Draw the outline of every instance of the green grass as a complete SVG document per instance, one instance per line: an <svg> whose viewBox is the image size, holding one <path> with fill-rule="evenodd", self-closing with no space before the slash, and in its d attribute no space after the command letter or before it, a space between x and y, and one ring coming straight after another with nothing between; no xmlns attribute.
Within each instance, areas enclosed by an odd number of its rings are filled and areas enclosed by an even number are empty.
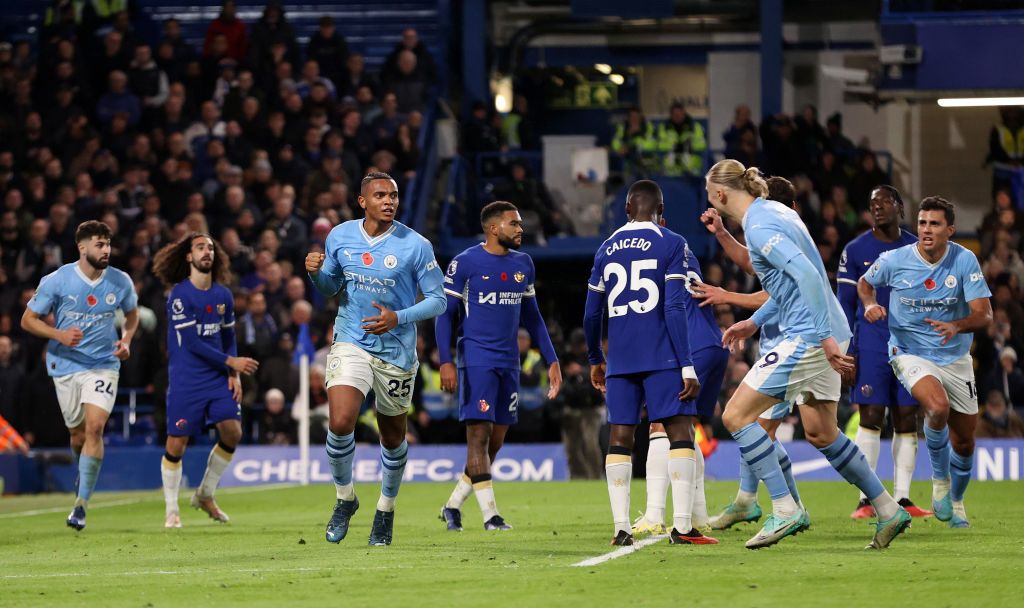
<svg viewBox="0 0 1024 608"><path fill-rule="evenodd" d="M163 530L163 497L157 492L96 494L86 530L78 534L64 526L69 495L0 498L0 606L327 606L620 606L957 606L1009 606L1021 601L1019 572L1024 561L1024 524L1021 519L1022 485L1011 482L973 483L966 501L973 529L953 531L935 520L918 521L885 552L864 552L873 528L847 518L856 502L856 490L839 482L803 482L800 488L813 520L812 530L757 553L744 549L743 542L757 530L749 525L718 533L720 546L670 546L665 541L595 567L577 568L570 564L610 551L610 514L604 482L496 484L499 506L515 531L484 533L473 497L464 511L466 531L449 534L435 517L451 488L446 484L406 484L399 499L394 544L386 549L365 545L378 489L369 485L357 488L364 502L347 537L339 546L325 543L322 531L333 504L333 489L327 486L270 488L255 492L221 491L218 503L233 517L230 525L218 525L187 507L188 494L183 491L183 530ZM735 482L709 483L708 500L712 506L723 506L735 492ZM643 506L643 482L633 485L634 512ZM927 505L929 485L915 484L914 499ZM28 510L60 509L35 515L16 515Z"/></svg>

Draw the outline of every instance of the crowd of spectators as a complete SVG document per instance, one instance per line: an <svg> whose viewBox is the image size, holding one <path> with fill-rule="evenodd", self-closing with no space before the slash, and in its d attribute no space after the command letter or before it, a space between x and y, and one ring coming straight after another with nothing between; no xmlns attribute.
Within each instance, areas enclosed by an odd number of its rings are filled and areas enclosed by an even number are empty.
<svg viewBox="0 0 1024 608"><path fill-rule="evenodd" d="M40 277L78 258L73 229L87 218L105 221L114 231L112 263L132 275L139 295L143 321L121 374L121 386L142 388L155 404L155 434L163 422L160 408L167 383L165 341L165 288L148 272L154 252L192 230L212 233L232 260L240 353L261 360L260 373L244 381L247 428L259 428L253 441L294 443L297 424L290 409L300 385L295 352L313 354L310 383L314 441L327 432L323 370L334 317L333 305L311 289L300 268L305 251L322 245L334 224L362 215L355 200L359 177L371 170L386 171L397 177L401 192L417 166L422 112L439 75L434 59L413 29L407 29L378 74L368 72L364 56L350 47L329 16L302 49L282 7L271 1L258 21L245 24L229 0L208 27L202 48L189 46L176 19L166 20L158 41L137 35L126 12L84 22L67 10L49 15L37 42L0 42L0 379L0 413L35 446L66 446L66 432L42 360L45 343L24 333L17 322ZM740 106L723 138L725 155L793 181L801 214L833 279L845 243L870 226L867 207L872 189L889 180L867 142L854 143L843 134L840 114L821 122L814 107L808 105L796 116L774 115L755 126L748 107ZM979 392L985 405L978 436L1022 436L1024 426L1016 412L1024 408L1024 339L1022 215L1009 188L995 188L992 210L977 230L983 271L993 291L994 323L974 341ZM545 376L528 336L520 338L524 404L511 441L565 441L574 478L600 476L598 443L579 439L598 435L603 419L603 397L591 387L582 333L550 326L566 380L556 402L544 402ZM613 139L613 151L647 170L663 171L672 154L671 174L694 174L694 158L708 146L701 126L674 105L670 122L654 125L635 109ZM469 157L539 148L539 135L524 96L515 97L512 111L502 116L480 101L462 126L461 151ZM462 440L452 397L440 392L436 349L429 324L422 326L411 438L425 443ZM481 164L483 175L507 172L488 194L518 204L535 235L572 235L572 218L565 218L528 162ZM705 281L733 291L752 292L758 284L720 255L704 262ZM750 350L733 354L721 403L735 390L756 355ZM746 313L722 305L715 311L724 328ZM359 439L374 438L373 416L362 417ZM781 433L800 434L798 419ZM658 153L653 165L644 153ZM713 420L715 434L727 435Z"/></svg>
<svg viewBox="0 0 1024 608"><path fill-rule="evenodd" d="M396 177L402 192L418 165L417 139L427 101L438 80L436 63L414 29L406 29L378 75L367 70L364 55L349 46L333 19L326 16L303 49L282 5L272 0L254 23L242 21L232 0L226 0L218 17L209 23L201 49L188 44L178 19L167 19L157 40L138 34L127 11L106 16L76 12L71 2L55 2L35 40L0 43L0 413L35 446L66 446L66 434L42 360L45 343L20 330L19 319L40 278L79 257L73 233L80 222L98 218L114 231L111 264L131 274L140 297L143 323L131 346L132 357L122 365L120 387L143 388L157 406L156 426L162 426L161 404L166 386L165 289L149 271L154 252L191 231L208 232L222 243L232 263L240 353L262 361L260 374L246 382L246 406L267 401L268 441L288 436L290 427L277 418L295 399L299 381L291 353L323 345L334 316L303 275L301 261L309 247L321 246L333 225L361 215L356 199L360 179L367 171L385 171Z"/></svg>

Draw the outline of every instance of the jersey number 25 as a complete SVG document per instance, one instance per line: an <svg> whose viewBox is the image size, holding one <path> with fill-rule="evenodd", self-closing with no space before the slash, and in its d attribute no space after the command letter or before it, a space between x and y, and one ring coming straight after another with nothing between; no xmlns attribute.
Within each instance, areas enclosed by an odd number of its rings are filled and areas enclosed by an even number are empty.
<svg viewBox="0 0 1024 608"><path fill-rule="evenodd" d="M657 260L653 259L634 260L630 265L628 276L628 286L631 291L645 291L647 295L644 300L630 300L625 304L617 305L616 301L627 287L627 272L625 267L618 263L610 263L604 267L603 279L606 284L613 276L615 280L608 297L609 317L616 317L624 315L630 310L640 314L649 312L655 308L661 299L657 284L654 280L640 276L643 270L656 270L658 266Z"/></svg>

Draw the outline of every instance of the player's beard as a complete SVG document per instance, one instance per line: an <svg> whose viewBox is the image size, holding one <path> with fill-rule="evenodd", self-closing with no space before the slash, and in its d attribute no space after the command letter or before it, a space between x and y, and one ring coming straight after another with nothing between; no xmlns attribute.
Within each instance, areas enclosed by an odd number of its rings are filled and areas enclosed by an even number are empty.
<svg viewBox="0 0 1024 608"><path fill-rule="evenodd" d="M517 250L520 246L521 240L518 244L514 238L507 238L499 235L498 244L507 249Z"/></svg>
<svg viewBox="0 0 1024 608"><path fill-rule="evenodd" d="M212 272L213 264L212 259L207 262L201 261L193 261L191 266L201 273L208 274Z"/></svg>
<svg viewBox="0 0 1024 608"><path fill-rule="evenodd" d="M109 256L106 260L98 259L86 254L86 260L93 268L101 270L106 269L109 265Z"/></svg>

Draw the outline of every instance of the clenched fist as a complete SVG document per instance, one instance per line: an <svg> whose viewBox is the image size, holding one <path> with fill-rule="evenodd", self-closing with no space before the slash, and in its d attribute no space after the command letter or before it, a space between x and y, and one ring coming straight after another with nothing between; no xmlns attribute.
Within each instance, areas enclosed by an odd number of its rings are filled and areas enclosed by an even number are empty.
<svg viewBox="0 0 1024 608"><path fill-rule="evenodd" d="M317 273L325 261L325 253L311 252L307 254L305 261L305 268L308 273L313 274Z"/></svg>

